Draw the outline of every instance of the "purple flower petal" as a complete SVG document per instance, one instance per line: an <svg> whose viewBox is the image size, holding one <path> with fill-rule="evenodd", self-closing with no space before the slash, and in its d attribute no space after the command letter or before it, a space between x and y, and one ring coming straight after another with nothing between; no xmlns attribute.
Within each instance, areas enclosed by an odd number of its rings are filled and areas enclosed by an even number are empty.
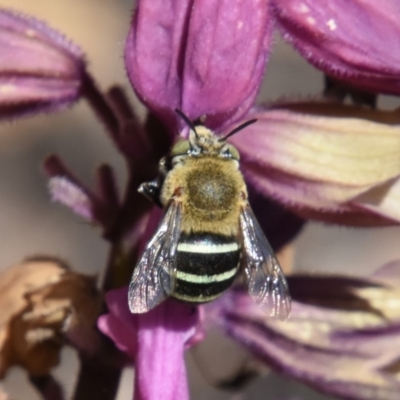
<svg viewBox="0 0 400 400"><path fill-rule="evenodd" d="M271 37L271 19L269 11L269 0L238 0L228 1L196 0L192 2L171 2L148 0L141 0L138 5L131 29L127 39L125 51L125 60L128 73L136 92L146 105L173 126L176 119L174 109L181 108L192 121L206 115L208 126L216 128L239 118L245 114L255 99L263 74Z"/></svg>
<svg viewBox="0 0 400 400"><path fill-rule="evenodd" d="M392 0L383 0L378 2L371 0L332 0L328 1L298 0L273 0L274 9L285 39L293 44L296 49L309 61L318 68L329 74L356 86L373 91L400 94L400 3Z"/></svg>
<svg viewBox="0 0 400 400"><path fill-rule="evenodd" d="M69 105L79 97L80 93L82 76L84 71L84 65L82 52L60 34L43 23L33 18L5 10L0 10L0 116L8 117L17 114L48 110L57 110Z"/></svg>
<svg viewBox="0 0 400 400"><path fill-rule="evenodd" d="M116 210L118 209L118 199L115 190L113 178L110 170L108 166L102 166L99 170L99 187L97 193L87 187L75 177L58 156L54 155L50 155L43 163L44 171L50 177L48 185L52 200L60 203L71 209L76 214L93 223L96 223L106 229L112 222L115 217Z"/></svg>
<svg viewBox="0 0 400 400"><path fill-rule="evenodd" d="M76 185L65 177L59 176L51 177L48 184L52 200L59 202L71 209L78 215L90 221L94 221L92 206L92 202L88 194L83 191L83 189Z"/></svg>
<svg viewBox="0 0 400 400"><path fill-rule="evenodd" d="M258 191L283 203L301 216L334 221L337 215L337 222L351 224L392 224L400 220L396 206L397 190L381 190L380 195L387 199L385 203L361 196L386 184L394 186L400 174L400 131L397 127L369 120L344 116L329 116L300 112L284 106L266 110L256 109L250 116L258 119L257 123L247 127L245 132L237 135L232 139L242 155L242 168L249 184L253 185Z"/></svg>
<svg viewBox="0 0 400 400"><path fill-rule="evenodd" d="M252 302L247 294L240 290L232 291L219 300L207 306L207 316L222 326L225 332L241 344L259 359L280 372L299 380L323 392L351 400L396 400L400 391L400 380L398 374L398 360L400 356L400 289L395 283L392 287L382 286L379 281L370 279L318 276L288 277L293 299L291 318L286 322L265 318L265 314ZM399 262L389 268L391 275L400 273ZM388 268L385 267L384 275L388 275Z"/></svg>
<svg viewBox="0 0 400 400"><path fill-rule="evenodd" d="M189 399L186 370L184 359L184 350L193 337L199 338L196 328L198 317L196 310L191 306L172 300L167 300L159 306L147 313L135 315L129 312L127 301L127 288L107 292L106 299L110 314L100 317L98 324L100 331L111 337L117 346L134 358L135 366L135 400L156 400L161 399L180 400Z"/></svg>
<svg viewBox="0 0 400 400"><path fill-rule="evenodd" d="M202 116L207 115L207 125L211 127L218 127L243 117L254 101L256 96L264 73L266 58L271 44L272 20L269 10L269 1L263 0L225 0L216 2L212 0L194 1L190 23L186 48L183 82L182 109L193 120Z"/></svg>
<svg viewBox="0 0 400 400"><path fill-rule="evenodd" d="M98 327L105 335L109 336L120 350L125 352L134 359L137 352L137 320L133 318L128 308L124 303L127 303L126 298L126 289L119 289L111 291L106 294L106 300L109 310L109 314L100 316L98 320Z"/></svg>

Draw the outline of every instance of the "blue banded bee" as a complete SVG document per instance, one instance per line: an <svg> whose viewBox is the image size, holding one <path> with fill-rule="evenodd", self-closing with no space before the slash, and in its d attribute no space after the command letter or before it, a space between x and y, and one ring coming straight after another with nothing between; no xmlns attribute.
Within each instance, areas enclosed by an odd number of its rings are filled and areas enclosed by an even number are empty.
<svg viewBox="0 0 400 400"><path fill-rule="evenodd" d="M221 138L202 125L195 126L180 110L175 110L190 127L189 139L176 142L169 156L161 160L159 177L155 181L142 184L139 191L167 210L156 232L146 247L135 268L129 288L129 306L132 313L145 313L170 296L189 303L204 303L214 300L230 287L240 270L244 269L250 296L271 315L284 319L288 316L290 309L290 299L286 280L270 246L249 205L246 185L239 169L239 154L236 148L226 142L227 138L255 121L248 121Z"/></svg>

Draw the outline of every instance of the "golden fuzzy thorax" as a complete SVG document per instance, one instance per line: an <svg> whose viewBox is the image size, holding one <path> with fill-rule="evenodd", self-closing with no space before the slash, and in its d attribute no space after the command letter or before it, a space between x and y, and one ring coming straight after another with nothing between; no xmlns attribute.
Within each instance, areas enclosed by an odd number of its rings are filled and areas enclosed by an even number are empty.
<svg viewBox="0 0 400 400"><path fill-rule="evenodd" d="M234 160L207 155L187 156L168 173L165 179L161 195L162 205L166 206L173 196L182 203L182 231L186 233L197 232L207 232L225 235L237 235L239 227L240 208L244 199L247 198L247 190L241 173L237 168L238 163Z"/></svg>

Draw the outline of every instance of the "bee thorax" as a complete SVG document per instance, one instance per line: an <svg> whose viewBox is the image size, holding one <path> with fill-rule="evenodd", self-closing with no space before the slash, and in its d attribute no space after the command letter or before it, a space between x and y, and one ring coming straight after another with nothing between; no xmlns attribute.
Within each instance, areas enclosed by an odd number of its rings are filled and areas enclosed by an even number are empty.
<svg viewBox="0 0 400 400"><path fill-rule="evenodd" d="M227 212L231 208L237 197L237 189L226 174L221 173L221 171L210 170L208 171L192 171L192 173L187 175L187 188L188 200L192 207L200 210L215 211L223 211Z"/></svg>
<svg viewBox="0 0 400 400"><path fill-rule="evenodd" d="M186 232L215 232L216 234L235 235L238 230L238 226L240 203L240 191L246 190L242 176L236 167L235 162L211 157L190 157L181 165L176 166L167 176L163 190L164 203L168 204L169 200L174 194L178 186L182 189L181 199L183 210L182 230Z"/></svg>

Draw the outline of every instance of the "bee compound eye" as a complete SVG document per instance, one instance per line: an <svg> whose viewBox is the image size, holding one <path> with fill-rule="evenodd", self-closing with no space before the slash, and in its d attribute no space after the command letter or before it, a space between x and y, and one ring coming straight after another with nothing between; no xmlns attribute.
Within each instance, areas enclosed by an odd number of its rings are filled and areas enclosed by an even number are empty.
<svg viewBox="0 0 400 400"><path fill-rule="evenodd" d="M174 145L171 151L171 157L177 157L175 156L185 155L189 152L190 148L190 144L188 140L180 140Z"/></svg>
<svg viewBox="0 0 400 400"><path fill-rule="evenodd" d="M226 145L223 150L224 156L234 159L233 160L239 161L240 159L240 155L237 149L233 145L227 144Z"/></svg>

